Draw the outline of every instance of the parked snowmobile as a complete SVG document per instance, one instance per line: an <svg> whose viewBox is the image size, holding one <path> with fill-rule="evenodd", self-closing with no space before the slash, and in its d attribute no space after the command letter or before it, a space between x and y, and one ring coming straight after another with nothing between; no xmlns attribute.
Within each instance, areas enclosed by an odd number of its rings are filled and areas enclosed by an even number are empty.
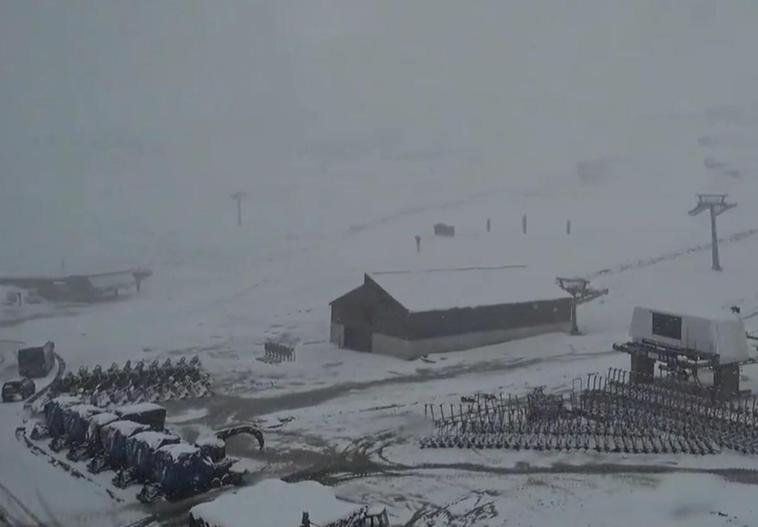
<svg viewBox="0 0 758 527"><path fill-rule="evenodd" d="M34 381L28 378L24 378L5 382L2 386L2 401L5 402L22 401L28 398L35 393L36 389Z"/></svg>

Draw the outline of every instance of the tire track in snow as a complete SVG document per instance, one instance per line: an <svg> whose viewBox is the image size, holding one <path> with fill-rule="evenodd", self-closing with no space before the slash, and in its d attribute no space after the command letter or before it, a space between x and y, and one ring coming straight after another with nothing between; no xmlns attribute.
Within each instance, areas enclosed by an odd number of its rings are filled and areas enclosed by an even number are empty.
<svg viewBox="0 0 758 527"><path fill-rule="evenodd" d="M7 500L9 502L17 508L26 516L31 519L31 523L28 521L23 521L13 516L5 509L0 506L0 520L11 526L11 527L29 525L44 527L45 523L41 521L38 517L25 506L23 502L19 499L4 485L0 482L0 492Z"/></svg>
<svg viewBox="0 0 758 527"><path fill-rule="evenodd" d="M572 352L560 353L538 357L515 357L508 361L496 360L489 360L471 364L466 363L439 369L419 369L414 373L399 376L362 381L347 382L310 390L267 397L251 398L230 394L216 393L213 398L202 400L202 406L208 410L205 423L212 426L230 422L247 422L268 414L311 407L336 399L346 395L386 386L427 383L485 372L488 373L512 371L547 362L558 363L567 361L588 360L614 352L605 349L601 351L578 353ZM188 401L176 400L164 402L171 412L184 412L189 408L198 406L198 400ZM395 408L402 408L407 405L398 404Z"/></svg>
<svg viewBox="0 0 758 527"><path fill-rule="evenodd" d="M546 466L536 466L526 463L519 463L510 467L501 467L471 463L425 463L414 465L380 462L376 461L363 450L358 448L334 454L330 464L295 471L282 477L287 482L311 480L330 486L336 486L358 480L371 478L386 479L416 477L420 478L429 477L436 479L485 478L505 476L558 475L600 476L637 474L644 475L691 474L720 477L725 481L753 485L758 485L758 470L732 467L728 468L705 468L652 464L592 463L571 464L567 463L557 463ZM438 471L450 471L448 475L440 475Z"/></svg>

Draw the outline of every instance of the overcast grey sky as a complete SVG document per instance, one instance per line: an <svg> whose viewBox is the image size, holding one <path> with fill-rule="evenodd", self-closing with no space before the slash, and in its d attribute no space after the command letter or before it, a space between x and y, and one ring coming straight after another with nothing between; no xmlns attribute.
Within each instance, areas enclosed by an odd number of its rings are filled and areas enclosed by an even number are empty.
<svg viewBox="0 0 758 527"><path fill-rule="evenodd" d="M329 178L331 165L368 158L377 150L474 158L485 174L501 178L506 166L519 167L517 177L531 177L523 168L532 166L535 174L622 144L640 115L697 111L713 105L750 102L758 89L758 71L754 66L758 3L749 0L728 2L653 0L624 1L590 0L567 2L537 0L237 1L112 1L0 0L0 216L5 237L20 231L29 208L47 207L53 224L28 227L35 237L69 226L78 233L89 216L134 220L136 203L148 215L171 199L195 205L212 191L224 194L228 188L307 177Z"/></svg>

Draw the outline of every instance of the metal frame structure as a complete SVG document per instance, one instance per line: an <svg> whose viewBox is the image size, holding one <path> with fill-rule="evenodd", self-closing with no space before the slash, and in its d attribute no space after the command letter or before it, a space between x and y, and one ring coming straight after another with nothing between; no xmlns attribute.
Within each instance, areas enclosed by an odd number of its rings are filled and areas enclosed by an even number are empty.
<svg viewBox="0 0 758 527"><path fill-rule="evenodd" d="M633 354L641 354L651 359L672 365L677 364L685 368L691 367L695 365L702 367L711 367L719 365L719 356L713 353L709 353L687 348L677 348L665 346L649 341L644 341L640 342L630 342L623 344L613 344L613 350Z"/></svg>
<svg viewBox="0 0 758 527"><path fill-rule="evenodd" d="M577 313L576 306L580 304L588 302L608 293L609 289L593 289L589 287L590 281L584 278L578 277L557 277L556 282L560 288L568 293L572 297L571 308L571 326L570 335L580 335L577 322Z"/></svg>
<svg viewBox="0 0 758 527"><path fill-rule="evenodd" d="M721 364L719 355L687 348L671 347L644 340L640 342L629 342L622 344L613 344L613 350L628 353L631 359L631 377L633 382L642 383L649 382L654 376L655 362L661 362L659 369L676 378L694 381L693 388L702 389L708 391L713 398L725 399L736 396L741 394L739 386L740 366L756 362L753 358L745 361ZM698 371L708 369L713 370L713 388L708 390L699 383Z"/></svg>
<svg viewBox="0 0 758 527"><path fill-rule="evenodd" d="M578 303L578 298L582 296L586 291L589 285L589 280L582 278L575 278L557 277L556 281L560 288L567 292L572 297L571 308L571 326L570 335L580 335L577 322L577 312L576 307Z"/></svg>
<svg viewBox="0 0 758 527"><path fill-rule="evenodd" d="M736 207L737 203L728 203L726 200L727 194L697 194L698 202L695 207L687 213L691 216L695 216L707 210L710 211L711 234L712 242L712 269L718 272L722 270L720 263L719 254L716 217L729 209Z"/></svg>
<svg viewBox="0 0 758 527"><path fill-rule="evenodd" d="M241 203L243 199L247 197L247 193L243 191L238 191L230 195L231 198L236 201L237 209L237 225L238 227L242 225L242 210Z"/></svg>

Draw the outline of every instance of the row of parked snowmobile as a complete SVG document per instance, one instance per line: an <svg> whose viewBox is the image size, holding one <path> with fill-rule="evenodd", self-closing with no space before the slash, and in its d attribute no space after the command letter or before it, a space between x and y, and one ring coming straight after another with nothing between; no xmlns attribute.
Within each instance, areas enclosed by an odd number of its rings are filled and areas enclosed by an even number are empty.
<svg viewBox="0 0 758 527"><path fill-rule="evenodd" d="M226 457L225 438L241 433L247 433L255 436L262 450L263 446L263 434L253 426L242 426L224 430L200 439L194 444L185 443L175 434L165 429L166 410L157 404L147 403L128 405L106 410L86 403L79 397L61 396L47 402L44 407L44 424L39 423L31 430L31 440L51 439L49 446L52 451L59 452L68 449L66 457L73 462L87 462L87 469L93 474L106 470L116 471L112 484L122 489L137 482L143 486L137 497L142 502L151 503L163 497L170 500L188 497L223 485L240 483L245 470L235 470L236 459Z"/></svg>
<svg viewBox="0 0 758 527"><path fill-rule="evenodd" d="M80 395L89 397L91 403L100 405L166 401L166 400L204 397L210 395L211 378L203 369L197 356L188 361L184 357L173 363L169 357L162 363L156 359L149 364L141 360L132 365L131 361L127 361L123 366L113 363L110 368L104 370L99 364L91 370L82 366L76 373L70 372L63 377L55 388L60 393Z"/></svg>

